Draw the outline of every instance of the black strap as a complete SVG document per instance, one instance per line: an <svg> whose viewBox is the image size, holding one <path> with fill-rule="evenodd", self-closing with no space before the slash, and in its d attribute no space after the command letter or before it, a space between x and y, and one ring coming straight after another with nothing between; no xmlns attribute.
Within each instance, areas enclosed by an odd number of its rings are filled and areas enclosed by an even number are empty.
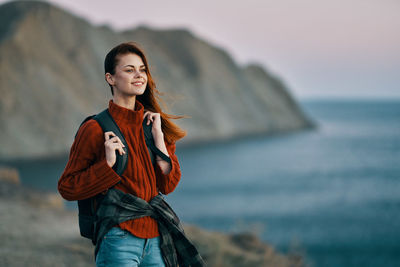
<svg viewBox="0 0 400 267"><path fill-rule="evenodd" d="M105 132L111 131L113 132L119 137L121 141L124 145L123 149L125 152L122 156L116 149L116 162L113 167L114 170L120 177L126 168L128 160L128 151L127 147L128 147L127 143L123 135L118 126L110 114L108 110L109 109L106 109L95 116L94 115L94 119L99 123L102 128L104 133Z"/></svg>
<svg viewBox="0 0 400 267"><path fill-rule="evenodd" d="M152 126L152 121L148 126L146 122L148 120L144 120L143 123L143 127L145 138L146 144L148 148L152 161L153 165L156 164L155 160L155 156L153 154L154 152L157 156L158 155L164 160L170 163L171 165L171 159L165 154L155 146L153 137L151 132Z"/></svg>
<svg viewBox="0 0 400 267"><path fill-rule="evenodd" d="M149 141L149 142L146 141L147 146L149 146L152 151L158 155L164 160L170 163L171 165L171 161L170 157L169 157L160 150L155 146L154 142Z"/></svg>
<svg viewBox="0 0 400 267"><path fill-rule="evenodd" d="M117 150L116 155L117 160L113 167L113 168L120 177L126 168L128 157L127 143L123 135L118 126L112 117L107 109L106 109L96 115L89 116L82 122L80 126L81 126L87 121L91 119L95 119L99 124L102 128L103 132L112 131L120 138L125 147L123 148L126 153L121 156ZM153 137L151 132L152 126L152 122L147 126L147 120L143 120L143 127L145 138L146 145L153 165L155 166L156 162L154 154L158 155L164 160L171 164L171 159L165 154L155 146Z"/></svg>

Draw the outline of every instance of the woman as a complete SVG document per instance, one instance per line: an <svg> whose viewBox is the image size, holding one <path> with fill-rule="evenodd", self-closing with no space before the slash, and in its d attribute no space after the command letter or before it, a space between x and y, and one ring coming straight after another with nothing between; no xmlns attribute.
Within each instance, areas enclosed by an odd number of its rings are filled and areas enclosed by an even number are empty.
<svg viewBox="0 0 400 267"><path fill-rule="evenodd" d="M151 76L147 60L142 49L134 42L127 42L114 47L106 56L104 64L105 68L105 78L111 89L113 99L109 101L108 110L120 129L127 142L128 158L128 165L120 177L112 168L116 161L116 152L122 155L124 146L119 138L112 132L103 132L99 124L94 120L89 120L80 127L70 151L69 160L63 173L58 182L58 190L63 197L68 200L79 200L89 198L106 191L113 186L117 189L144 199L148 202L160 192L164 194L168 194L174 191L180 180L181 174L179 163L175 152L175 142L187 134L169 120L184 117L168 115L162 112L154 93L159 93ZM126 221L114 226L104 237L96 257L96 266L165 266L163 260L160 249L160 239L157 221L149 216ZM152 123L152 132L155 146L171 159L171 164L156 154L156 163L153 167L145 142L142 123L144 119Z"/></svg>

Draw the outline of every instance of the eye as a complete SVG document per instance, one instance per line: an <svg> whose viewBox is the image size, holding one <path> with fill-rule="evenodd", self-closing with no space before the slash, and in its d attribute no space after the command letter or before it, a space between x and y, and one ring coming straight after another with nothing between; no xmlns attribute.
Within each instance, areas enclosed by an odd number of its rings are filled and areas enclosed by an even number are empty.
<svg viewBox="0 0 400 267"><path fill-rule="evenodd" d="M141 69L141 72L145 72L147 70L145 69Z"/></svg>
<svg viewBox="0 0 400 267"><path fill-rule="evenodd" d="M125 71L127 72L133 72L133 70L132 69L128 69L128 70Z"/></svg>

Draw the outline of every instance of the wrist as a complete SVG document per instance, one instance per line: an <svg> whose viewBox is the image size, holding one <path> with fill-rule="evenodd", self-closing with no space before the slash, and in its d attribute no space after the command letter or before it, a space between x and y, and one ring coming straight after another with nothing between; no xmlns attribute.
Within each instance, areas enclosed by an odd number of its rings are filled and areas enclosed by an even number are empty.
<svg viewBox="0 0 400 267"><path fill-rule="evenodd" d="M156 161L165 161L168 162L160 156L158 155L156 155L156 159L155 157ZM168 157L170 156L166 154Z"/></svg>
<svg viewBox="0 0 400 267"><path fill-rule="evenodd" d="M105 158L107 164L111 169L115 163L115 160L113 163L113 161L106 158L106 160Z"/></svg>

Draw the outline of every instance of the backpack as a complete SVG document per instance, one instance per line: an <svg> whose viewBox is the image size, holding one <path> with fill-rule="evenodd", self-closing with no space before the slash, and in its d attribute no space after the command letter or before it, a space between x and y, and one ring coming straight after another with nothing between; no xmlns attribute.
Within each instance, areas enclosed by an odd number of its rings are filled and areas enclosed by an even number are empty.
<svg viewBox="0 0 400 267"><path fill-rule="evenodd" d="M95 246L94 233L97 207L100 205L108 190L92 197L82 200L78 200L78 215L80 232L81 236L92 240L92 242ZM86 122L91 119L96 120L102 128L103 132L112 131L117 135L125 146L124 148L125 154L121 155L116 151L116 161L112 168L120 177L126 168L128 160L128 153L126 141L118 126L106 108L105 110L95 115L88 116L80 125L79 128ZM153 166L156 164L155 155L156 154L166 161L171 163L171 159L155 146L153 137L151 132L152 126L152 122L148 125L146 124L147 120L145 118L142 123L145 137L146 144Z"/></svg>

